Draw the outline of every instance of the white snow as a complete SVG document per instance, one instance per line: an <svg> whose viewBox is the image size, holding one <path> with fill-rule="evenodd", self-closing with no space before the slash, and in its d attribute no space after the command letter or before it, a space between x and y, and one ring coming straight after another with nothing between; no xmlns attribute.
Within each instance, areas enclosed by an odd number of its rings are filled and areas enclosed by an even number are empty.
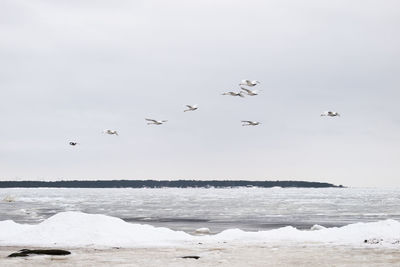
<svg viewBox="0 0 400 267"><path fill-rule="evenodd" d="M351 224L346 226L321 229L317 231L302 231L290 226L268 231L252 232L245 232L238 229L233 229L224 231L218 235L218 238L234 241L237 240L243 240L275 242L316 242L328 244L336 244L361 245L366 240L374 238L379 238L383 240L382 245L386 245L391 246L395 241L400 239L400 222L393 220L386 220L376 222Z"/></svg>
<svg viewBox="0 0 400 267"><path fill-rule="evenodd" d="M362 245L366 239L382 239L383 241L380 245L390 245L400 238L400 222L393 220L389 220L367 223L357 223L338 228L327 228L316 231L299 230L290 226L268 231L246 232L239 229L232 229L226 230L216 235L195 236L179 231L145 225L128 223L118 218L96 214L88 214L80 212L61 212L36 225L30 225L18 224L10 220L0 221L0 246L58 246L81 247L89 246L122 247L144 247L184 245L191 242L219 242L223 241L232 242L294 242L303 243L316 242L326 244Z"/></svg>
<svg viewBox="0 0 400 267"><path fill-rule="evenodd" d="M62 212L51 217L39 224L35 225L27 225L17 224L9 220L0 222L0 245L24 245L47 246L112 246L125 247L162 245L170 245L176 242L184 241L189 239L190 235L183 232L173 231L167 228L156 228L152 226L128 223L118 218L97 214L89 214L78 212Z"/></svg>

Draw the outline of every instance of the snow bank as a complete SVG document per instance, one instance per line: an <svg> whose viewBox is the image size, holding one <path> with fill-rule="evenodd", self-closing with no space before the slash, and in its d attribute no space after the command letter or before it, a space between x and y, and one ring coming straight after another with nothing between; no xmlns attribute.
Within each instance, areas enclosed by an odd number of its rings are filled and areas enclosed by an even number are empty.
<svg viewBox="0 0 400 267"><path fill-rule="evenodd" d="M232 241L239 240L246 240L268 242L314 242L330 244L337 244L358 245L363 244L365 240L374 239L379 239L383 241L379 245L386 245L390 246L396 243L400 240L400 222L393 220L384 220L384 221L365 223L356 223L341 227L326 228L322 228L316 231L299 230L290 226L268 231L252 232L247 232L237 229L232 229L224 231L216 236L219 238Z"/></svg>
<svg viewBox="0 0 400 267"><path fill-rule="evenodd" d="M11 221L0 221L0 245L11 245L52 246L69 246L73 247L90 246L124 247L145 246L151 246L155 245L159 246L170 245L190 239L190 235L183 232L171 230L167 228L158 228L148 225L133 224L125 222L121 219L104 215L96 214L89 214L78 212L62 212L51 217L37 225L25 225L17 224Z"/></svg>
<svg viewBox="0 0 400 267"><path fill-rule="evenodd" d="M145 225L128 223L118 218L96 214L87 214L79 212L63 212L53 216L38 225L30 225L18 224L9 220L0 222L0 245L31 246L58 246L81 247L89 246L124 247L178 246L193 242L219 242L223 241L240 242L292 242L305 243L314 242L328 244L335 244L358 245L364 244L364 240L373 239L384 240L378 245L391 245L400 239L400 221L390 220L368 223L357 223L338 228L322 228L316 231L302 231L290 226L268 231L252 232L246 232L239 229L230 229L215 235L195 236L179 231Z"/></svg>

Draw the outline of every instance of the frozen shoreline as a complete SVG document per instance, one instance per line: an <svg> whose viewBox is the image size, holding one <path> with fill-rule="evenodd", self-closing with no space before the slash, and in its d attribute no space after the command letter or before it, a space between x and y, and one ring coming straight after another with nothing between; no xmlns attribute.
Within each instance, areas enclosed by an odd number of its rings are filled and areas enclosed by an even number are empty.
<svg viewBox="0 0 400 267"><path fill-rule="evenodd" d="M180 231L140 224L128 223L118 218L99 214L90 214L79 212L61 212L38 224L32 225L16 223L10 220L0 221L0 266L41 266L49 264L60 266L227 266L231 267L240 266L392 266L400 263L400 221L389 220L367 223L357 223L339 227L327 228L315 225L314 230L299 230L290 226L272 230L255 232L248 232L237 229L229 229L215 235L193 235ZM57 248L69 250L73 254L66 256L32 256L21 258L7 258L8 255L21 249L37 249L40 248ZM183 256L199 256L199 259L184 259Z"/></svg>
<svg viewBox="0 0 400 267"><path fill-rule="evenodd" d="M268 188L216 189L105 189L21 189L0 189L0 199L11 198L13 202L0 202L0 221L11 220L21 224L38 224L61 212L70 211L80 211L91 214L101 214L120 218L127 222L139 224L148 224L158 227L166 227L176 231L194 232L197 228L208 227L214 234L225 230L237 228L247 231L265 231L286 226L292 226L300 230L309 230L313 225L318 224L329 228L334 227L340 227L354 223L383 221L389 219L400 221L400 190L360 189L345 188L341 189L296 189Z"/></svg>
<svg viewBox="0 0 400 267"><path fill-rule="evenodd" d="M221 243L213 245L197 244L188 247L142 248L115 248L105 249L83 248L70 248L72 254L67 256L33 256L22 258L7 258L8 255L25 247L0 247L0 266L9 267L25 265L32 266L42 266L50 264L58 266L181 266L227 266L231 267L242 266L393 266L400 263L400 255L397 249L392 249L380 247L371 247L357 248L346 246L326 246L309 243L300 245L264 244L252 245L240 244ZM193 259L183 259L182 256L200 256L199 260Z"/></svg>
<svg viewBox="0 0 400 267"><path fill-rule="evenodd" d="M191 246L196 243L215 244L224 242L253 245L267 243L295 244L314 243L322 245L347 245L355 247L362 247L375 244L364 244L364 240L370 240L377 245L389 248L398 248L400 244L400 222L393 220L389 220L367 223L357 223L339 227L327 228L315 225L312 230L299 230L293 227L289 226L267 231L248 232L237 229L229 229L215 235L193 235L180 231L174 231L170 229L143 224L135 224L126 222L119 218L98 214L90 214L79 212L61 212L38 224L32 225L16 223L10 220L0 221L0 246L76 247L119 247L124 248L147 247L180 247Z"/></svg>

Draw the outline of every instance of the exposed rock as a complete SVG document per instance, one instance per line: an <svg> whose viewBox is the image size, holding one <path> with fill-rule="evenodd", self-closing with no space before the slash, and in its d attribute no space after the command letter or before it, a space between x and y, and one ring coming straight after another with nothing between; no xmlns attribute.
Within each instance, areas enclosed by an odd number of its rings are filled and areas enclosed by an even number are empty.
<svg viewBox="0 0 400 267"><path fill-rule="evenodd" d="M31 255L60 255L58 256L68 255L72 253L70 252L65 250L57 249L36 249L32 250L28 249L22 249L17 252L8 255L8 257L25 257Z"/></svg>
<svg viewBox="0 0 400 267"><path fill-rule="evenodd" d="M187 259L196 259L196 260L200 258L200 256L184 256L180 258Z"/></svg>

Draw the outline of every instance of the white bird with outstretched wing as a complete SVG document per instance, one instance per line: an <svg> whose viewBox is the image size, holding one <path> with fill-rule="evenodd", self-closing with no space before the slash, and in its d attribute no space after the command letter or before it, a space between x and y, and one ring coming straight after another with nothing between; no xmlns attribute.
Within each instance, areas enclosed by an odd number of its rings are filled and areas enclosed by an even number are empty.
<svg viewBox="0 0 400 267"><path fill-rule="evenodd" d="M258 95L258 91L256 90L252 90L245 88L241 86L242 87L240 87L242 91L244 91L247 95L251 96L255 96Z"/></svg>
<svg viewBox="0 0 400 267"><path fill-rule="evenodd" d="M112 130L108 129L106 130L104 130L103 133L111 135L117 135L118 137L118 132L116 130Z"/></svg>
<svg viewBox="0 0 400 267"><path fill-rule="evenodd" d="M239 85L243 85L251 87L257 86L255 85L260 84L260 82L256 80L253 81L249 80L242 80Z"/></svg>
<svg viewBox="0 0 400 267"><path fill-rule="evenodd" d="M231 92L222 93L222 95L223 95L238 96L243 98L245 96L241 93L243 92L234 93L236 92L229 91Z"/></svg>
<svg viewBox="0 0 400 267"><path fill-rule="evenodd" d="M151 125L160 125L165 123L166 122L168 121L166 120L160 120L150 119L146 118L145 120L149 122L146 124Z"/></svg>
<svg viewBox="0 0 400 267"><path fill-rule="evenodd" d="M241 123L242 121L242 126L257 126L262 123L260 122L254 121L242 120Z"/></svg>
<svg viewBox="0 0 400 267"><path fill-rule="evenodd" d="M184 112L190 111L194 111L198 109L198 106L196 105L187 105L185 106L189 109L184 110Z"/></svg>

